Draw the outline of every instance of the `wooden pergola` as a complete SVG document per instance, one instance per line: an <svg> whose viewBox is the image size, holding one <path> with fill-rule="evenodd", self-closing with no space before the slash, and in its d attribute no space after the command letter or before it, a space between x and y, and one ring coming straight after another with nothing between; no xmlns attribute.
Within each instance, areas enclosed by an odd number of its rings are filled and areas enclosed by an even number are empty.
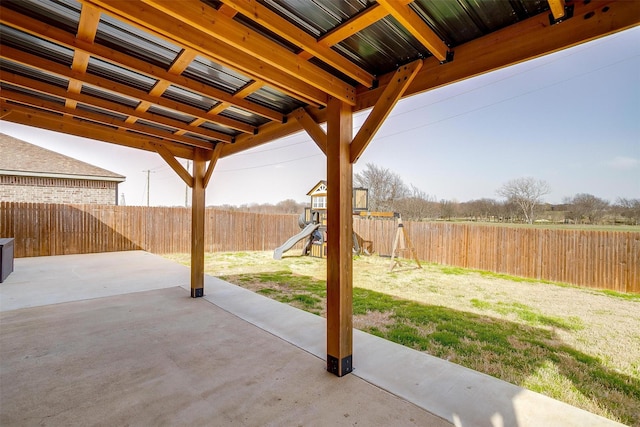
<svg viewBox="0 0 640 427"><path fill-rule="evenodd" d="M410 0L308 0L131 0L3 0L0 5L1 35L1 94L2 120L159 153L192 190L191 297L204 295L204 235L205 191L218 160L304 129L326 156L328 195L327 320L327 369L340 377L352 371L352 165L358 160L398 100L407 97L637 26L640 21L640 2L635 0L512 0L501 2ZM356 112L371 108L370 114L354 136L351 116ZM192 159L194 166L191 174L176 159Z"/></svg>

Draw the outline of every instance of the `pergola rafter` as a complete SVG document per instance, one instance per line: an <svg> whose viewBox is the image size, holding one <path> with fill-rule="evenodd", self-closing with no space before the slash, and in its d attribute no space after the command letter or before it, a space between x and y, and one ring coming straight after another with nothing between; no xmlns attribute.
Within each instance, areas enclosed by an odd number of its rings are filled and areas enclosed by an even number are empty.
<svg viewBox="0 0 640 427"><path fill-rule="evenodd" d="M409 5L393 0L378 0L378 4L382 5L383 8L397 20L440 61L446 61L449 50L445 44L425 22L413 11Z"/></svg>
<svg viewBox="0 0 640 427"><path fill-rule="evenodd" d="M106 13L110 13L116 17L151 32L155 35L188 47L213 60L270 84L286 93L312 105L327 105L327 94L299 78L282 73L282 70L249 53L235 48L225 42L193 26L187 25L177 16L168 15L162 11L140 2L105 1L101 0L80 0L84 3L94 3ZM273 53L269 50L261 55L268 54L274 57ZM207 22L202 22L203 27L209 26ZM225 14L219 16L229 19Z"/></svg>
<svg viewBox="0 0 640 427"><path fill-rule="evenodd" d="M230 118L218 116L212 116L193 106L180 103L158 95L153 95L153 88L151 93L125 84L116 82L106 78L91 74L75 71L55 62L17 49L6 47L2 52L1 57L15 63L27 66L33 69L51 73L69 80L78 81L109 90L147 103L151 105L157 105L169 109L182 112L203 120L217 123L230 128L253 134L256 129L252 126ZM148 108L138 108L136 113L144 113Z"/></svg>
<svg viewBox="0 0 640 427"><path fill-rule="evenodd" d="M225 5L239 12L284 38L295 43L300 48L306 52L312 57L317 57L337 70L366 87L372 87L374 83L375 77L360 67L357 66L325 44L319 43L316 39L282 17L254 0L224 0Z"/></svg>
<svg viewBox="0 0 640 427"><path fill-rule="evenodd" d="M188 146L170 141L130 132L115 127L102 125L89 121L81 121L70 116L58 115L42 110L35 110L27 106L9 103L0 98L1 118L6 121L47 130L105 142L146 151L156 152L155 148L152 143L161 145L168 149L174 156L187 159L194 159L194 147Z"/></svg>
<svg viewBox="0 0 640 427"><path fill-rule="evenodd" d="M182 128L188 130L188 132L204 139L210 139L219 140L225 142L232 142L232 137L222 133L200 127L188 128L189 124L153 113L137 111L133 108L111 101L80 93L76 93L70 92L62 88L33 79L8 72L3 72L0 81L16 87L26 89L32 92L37 92L62 99L66 102L67 99L72 100L110 112L128 116L134 116L152 123L172 128ZM5 92L10 93L12 88L8 87L0 93L0 98L3 98ZM203 148L212 146L206 142Z"/></svg>
<svg viewBox="0 0 640 427"><path fill-rule="evenodd" d="M88 43L92 43L96 34L100 17L99 11L93 7L83 8L80 16L77 35L77 39ZM85 73L89 63L89 56L86 52L80 51L75 51L71 68L74 72ZM82 80L70 79L68 86L68 91L75 93L80 93L82 88ZM76 106L76 101L67 99L65 105L73 110Z"/></svg>

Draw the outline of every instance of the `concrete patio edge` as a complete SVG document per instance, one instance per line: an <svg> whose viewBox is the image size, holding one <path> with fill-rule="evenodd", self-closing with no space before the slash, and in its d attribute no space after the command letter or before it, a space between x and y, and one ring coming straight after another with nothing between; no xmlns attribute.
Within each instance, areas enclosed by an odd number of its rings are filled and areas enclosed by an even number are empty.
<svg viewBox="0 0 640 427"><path fill-rule="evenodd" d="M383 339L358 330L354 330L354 369L353 374L438 416L458 426L571 426L580 427L623 426L616 422L532 391L514 385L490 376ZM208 275L205 281L205 299L245 320L326 361L326 324L323 318L276 301Z"/></svg>

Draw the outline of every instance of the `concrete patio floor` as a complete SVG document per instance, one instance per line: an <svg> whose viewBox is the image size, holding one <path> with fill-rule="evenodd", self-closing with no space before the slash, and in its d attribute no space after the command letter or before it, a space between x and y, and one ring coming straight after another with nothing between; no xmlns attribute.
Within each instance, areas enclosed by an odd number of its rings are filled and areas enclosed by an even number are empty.
<svg viewBox="0 0 640 427"><path fill-rule="evenodd" d="M519 426L606 426L619 424L511 384L358 331L354 331L354 373L339 379L325 371L325 320L209 276L205 277L205 298L191 299L188 292L189 270L183 266L143 251L15 259L15 270L0 286L0 425L230 425L257 426L268 425Z"/></svg>

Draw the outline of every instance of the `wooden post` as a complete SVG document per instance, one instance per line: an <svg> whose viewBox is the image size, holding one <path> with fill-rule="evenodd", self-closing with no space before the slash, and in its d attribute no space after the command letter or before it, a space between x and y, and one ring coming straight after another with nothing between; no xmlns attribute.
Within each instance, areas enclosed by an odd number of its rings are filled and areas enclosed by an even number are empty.
<svg viewBox="0 0 640 427"><path fill-rule="evenodd" d="M191 242L191 297L195 298L204 296L204 235L205 213L205 187L204 183L207 155L205 150L200 148L194 148L193 175L192 200L192 219Z"/></svg>
<svg viewBox="0 0 640 427"><path fill-rule="evenodd" d="M352 207L352 165L350 161L350 145L352 138L352 110L350 106L336 98L330 97L327 108L327 220L327 370L340 377L352 371L352 342L353 338L352 323L352 248L353 230Z"/></svg>

